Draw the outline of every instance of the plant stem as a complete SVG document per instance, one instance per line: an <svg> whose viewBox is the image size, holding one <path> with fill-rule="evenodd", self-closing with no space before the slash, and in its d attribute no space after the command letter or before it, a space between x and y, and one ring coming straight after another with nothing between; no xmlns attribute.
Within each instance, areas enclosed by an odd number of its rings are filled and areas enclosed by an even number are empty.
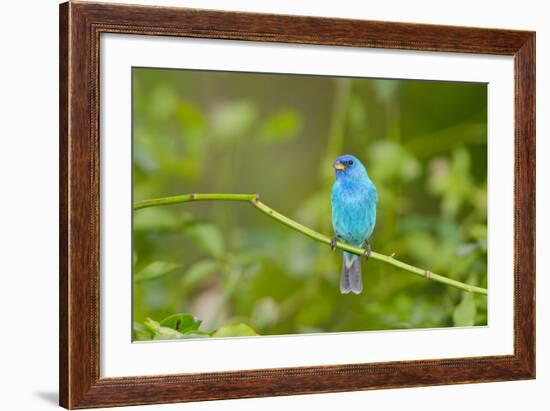
<svg viewBox="0 0 550 411"><path fill-rule="evenodd" d="M330 238L307 227L293 220L274 210L260 201L258 194L221 194L213 193L211 194L187 194L141 201L134 204L133 209L137 210L150 207L160 206L195 201L241 201L248 202L263 213L289 227L319 242L329 245L332 243ZM370 255L372 259L384 262L430 280L445 284L468 292L487 295L487 289L463 283L429 271L404 263L393 258L393 256L388 256L372 251ZM356 247L339 241L337 244L337 248L359 255L364 255L366 250L360 247Z"/></svg>
<svg viewBox="0 0 550 411"><path fill-rule="evenodd" d="M212 194L187 194L140 201L133 205L133 209L138 210L144 208L188 202L193 201L251 201L258 197L254 194Z"/></svg>

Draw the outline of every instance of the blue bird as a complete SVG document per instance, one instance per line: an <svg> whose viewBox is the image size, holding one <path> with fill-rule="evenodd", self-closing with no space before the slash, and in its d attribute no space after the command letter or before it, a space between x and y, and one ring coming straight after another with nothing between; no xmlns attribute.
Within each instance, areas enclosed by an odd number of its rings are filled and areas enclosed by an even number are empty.
<svg viewBox="0 0 550 411"><path fill-rule="evenodd" d="M364 246L366 250L365 254L368 259L372 250L368 241L374 229L376 220L377 192L375 185L371 181L363 164L355 157L351 155L344 155L337 158L333 165L336 175L336 179L332 189L331 199L332 213L332 222L335 234L331 243L331 249L335 250L337 241L341 240L351 245L358 246ZM343 265L340 282L340 293L345 294L351 292L358 294L362 292L361 257L344 251L343 256Z"/></svg>

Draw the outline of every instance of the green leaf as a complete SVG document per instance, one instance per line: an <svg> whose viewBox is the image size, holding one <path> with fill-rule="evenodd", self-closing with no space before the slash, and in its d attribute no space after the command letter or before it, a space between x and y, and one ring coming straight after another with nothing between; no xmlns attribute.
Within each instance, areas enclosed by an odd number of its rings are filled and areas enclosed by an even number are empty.
<svg viewBox="0 0 550 411"><path fill-rule="evenodd" d="M192 315L187 313L177 313L169 316L160 321L160 326L164 327L168 327L178 331L184 334L191 331L197 331L202 321L198 319Z"/></svg>
<svg viewBox="0 0 550 411"><path fill-rule="evenodd" d="M473 326L476 314L476 308L473 294L469 293L466 293L463 298L459 305L457 305L454 311L453 316L454 326Z"/></svg>
<svg viewBox="0 0 550 411"><path fill-rule="evenodd" d="M186 229L187 234L194 239L199 247L214 257L219 258L223 257L225 246L223 237L221 232L214 224L200 222L188 225Z"/></svg>
<svg viewBox="0 0 550 411"><path fill-rule="evenodd" d="M210 333L202 331L190 331L185 333L184 333L182 338L209 338L211 337Z"/></svg>
<svg viewBox="0 0 550 411"><path fill-rule="evenodd" d="M150 264L144 267L141 271L137 272L134 276L134 281L138 282L142 281L155 279L164 275L170 273L181 265L173 263L167 262L158 261Z"/></svg>
<svg viewBox="0 0 550 411"><path fill-rule="evenodd" d="M148 340L154 339L155 340L180 339L197 338L209 338L210 334L206 332L195 329L200 324L200 320L197 320L188 314L175 314L164 319L160 323L149 318L145 320L144 325L138 324L141 326L140 330L145 329L149 336ZM186 322L191 319L183 317L189 316L194 322L192 326L183 332L175 330L172 326L175 326L178 318L183 318Z"/></svg>
<svg viewBox="0 0 550 411"><path fill-rule="evenodd" d="M151 319L152 318L147 318L144 323L147 328L152 331L154 335L153 339L157 340L170 339L175 339L184 338L183 334L171 328L162 326L157 322Z"/></svg>
<svg viewBox="0 0 550 411"><path fill-rule="evenodd" d="M141 341L152 340L154 335L149 328L148 328L144 325L138 322L133 322L133 340L137 341Z"/></svg>
<svg viewBox="0 0 550 411"><path fill-rule="evenodd" d="M267 143L285 142L291 140L301 132L303 124L302 125L302 120L296 111L289 109L282 109L273 114L266 119L261 126L260 131L260 141Z"/></svg>
<svg viewBox="0 0 550 411"><path fill-rule="evenodd" d="M240 322L239 324L230 325L224 326L219 329L213 333L212 337L223 338L227 337L248 336L257 336L258 334L249 326Z"/></svg>
<svg viewBox="0 0 550 411"><path fill-rule="evenodd" d="M200 260L191 265L185 273L181 279L181 283L184 287L189 288L193 287L205 278L215 273L220 270L220 265L217 261L213 260Z"/></svg>

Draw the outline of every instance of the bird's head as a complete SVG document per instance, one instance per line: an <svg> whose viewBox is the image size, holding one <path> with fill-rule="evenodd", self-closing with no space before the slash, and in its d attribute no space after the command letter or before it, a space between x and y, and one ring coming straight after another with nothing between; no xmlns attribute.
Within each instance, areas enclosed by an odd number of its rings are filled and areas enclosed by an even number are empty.
<svg viewBox="0 0 550 411"><path fill-rule="evenodd" d="M336 172L336 179L343 178L356 179L369 178L366 170L362 163L353 155L346 154L341 156L336 159L333 165Z"/></svg>

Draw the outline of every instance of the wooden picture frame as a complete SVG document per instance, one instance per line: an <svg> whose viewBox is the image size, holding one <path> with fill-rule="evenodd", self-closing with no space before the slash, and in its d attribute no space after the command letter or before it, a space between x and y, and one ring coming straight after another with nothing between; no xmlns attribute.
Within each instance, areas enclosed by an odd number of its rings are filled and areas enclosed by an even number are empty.
<svg viewBox="0 0 550 411"><path fill-rule="evenodd" d="M198 10L194 9L70 2L60 5L60 383L60 404L67 409L300 394L528 379L535 378L535 32L413 24ZM99 215L99 53L101 33L123 33L127 34L277 42L445 52L476 53L513 56L515 67L515 134L514 343L514 355L468 358L307 367L118 378L100 378L99 365L99 243L100 224Z"/></svg>

